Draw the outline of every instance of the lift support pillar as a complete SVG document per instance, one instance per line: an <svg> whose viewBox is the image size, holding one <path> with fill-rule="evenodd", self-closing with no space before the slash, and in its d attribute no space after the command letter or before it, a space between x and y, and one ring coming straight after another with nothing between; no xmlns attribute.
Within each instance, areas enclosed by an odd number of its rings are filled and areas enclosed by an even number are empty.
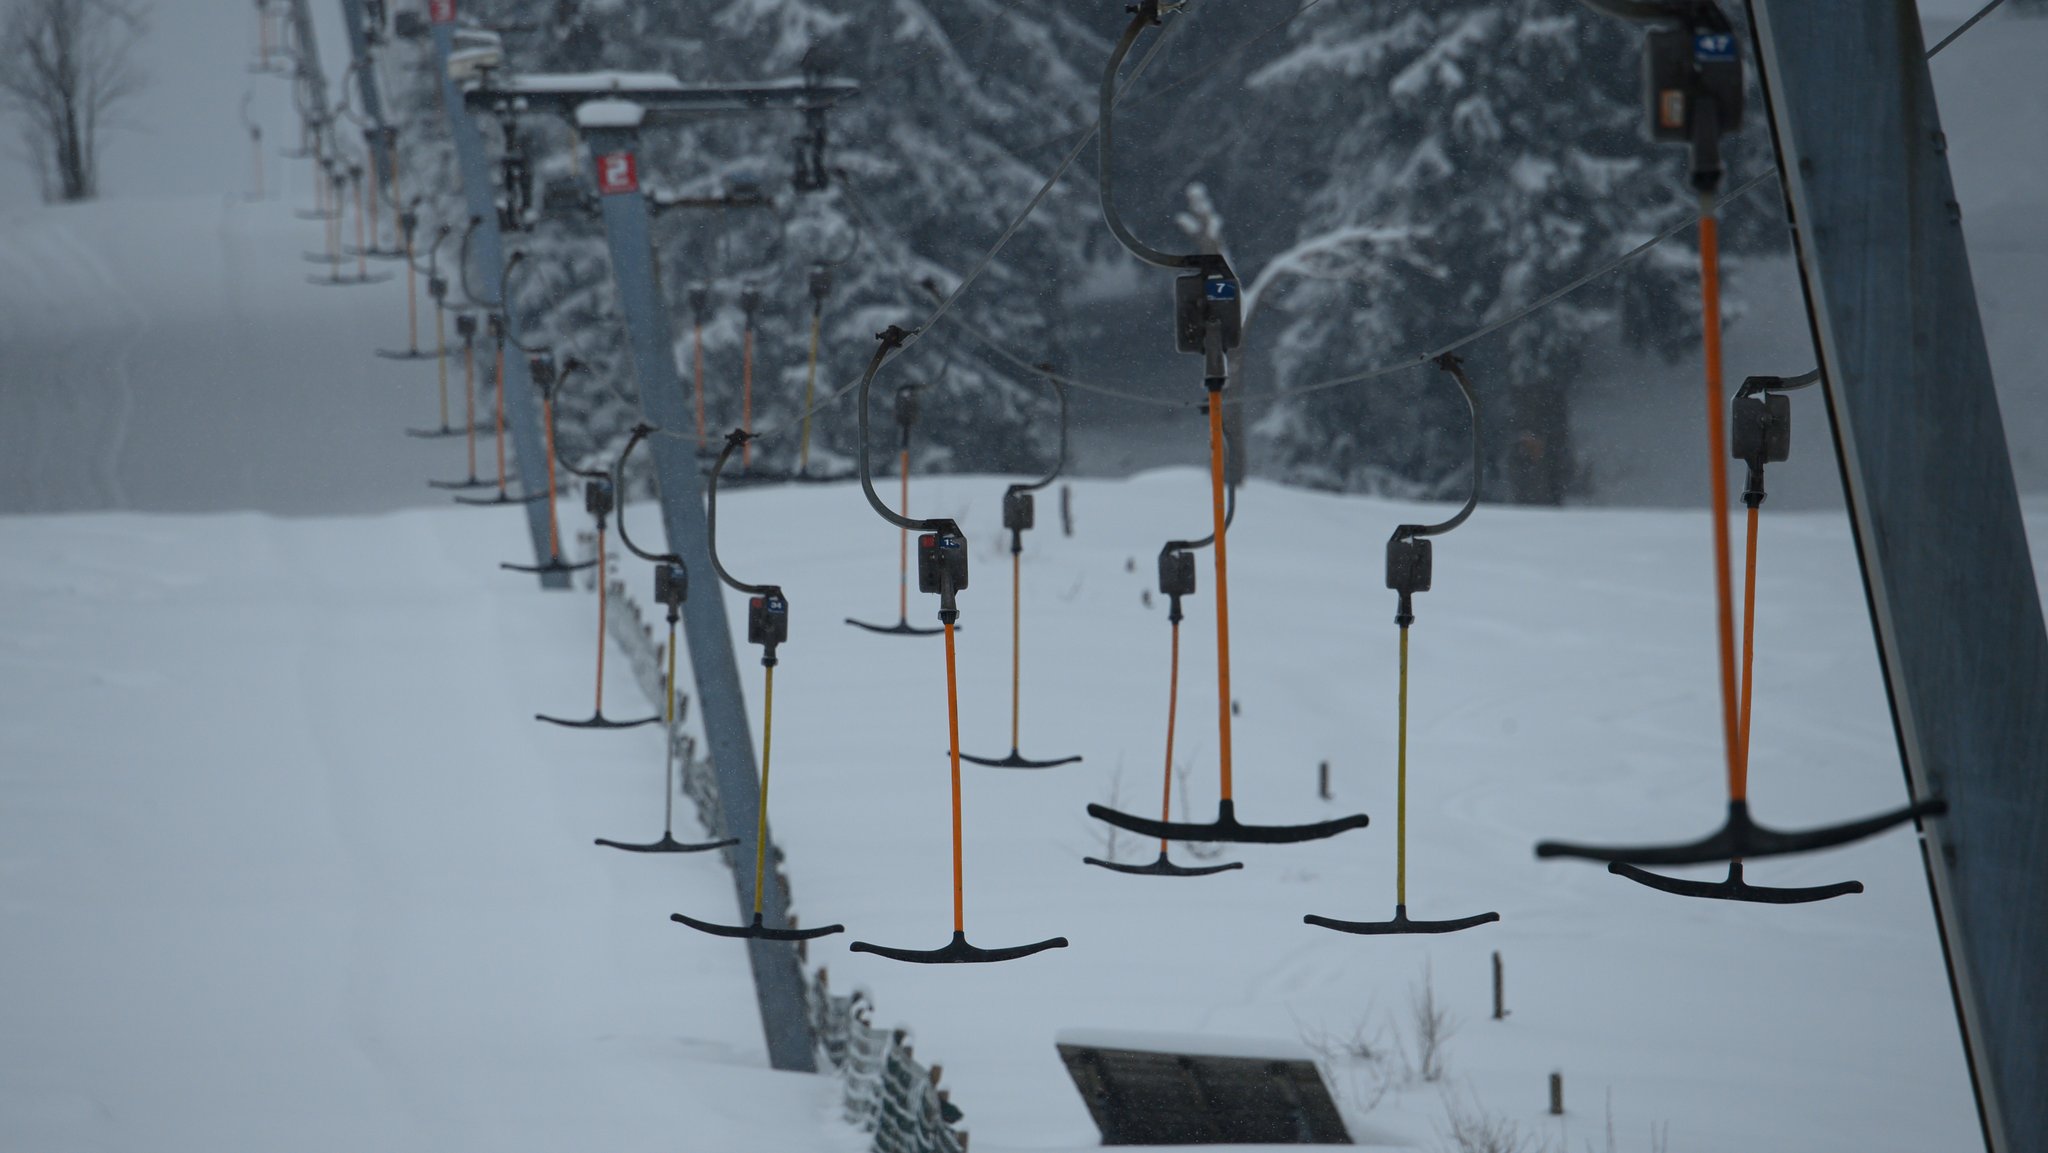
<svg viewBox="0 0 2048 1153"><path fill-rule="evenodd" d="M348 37L357 86L365 118L371 126L367 142L377 172L382 180L390 181L395 160L388 136L381 131L388 123L384 114L363 0L340 0L344 24ZM381 190L373 187L372 195L381 195Z"/></svg>
<svg viewBox="0 0 2048 1153"><path fill-rule="evenodd" d="M2048 825L2048 640L1993 381L1916 6L1913 0L1820 4L1807 0L1748 0L1798 262L1901 759L1913 799L1946 798L1950 814L1924 824L1920 844L1987 1147L1993 1153L2048 1152Z"/></svg>
<svg viewBox="0 0 2048 1153"><path fill-rule="evenodd" d="M720 584L714 580L695 442L659 435L649 439L669 547L699 579L683 610L690 663L719 794L722 835L740 839L729 860L742 920L752 914L754 897L753 859L760 802L756 762ZM694 426L675 363L673 340L654 271L648 209L638 183L638 131L624 128L586 128L583 134L593 156L612 267L629 340L643 420L670 433ZM747 949L772 1068L812 1073L817 1068L802 973L794 943L748 939ZM762 899L762 914L768 924L787 924L787 895L771 874Z"/></svg>
<svg viewBox="0 0 2048 1153"><path fill-rule="evenodd" d="M471 261L486 299L504 302L504 254L489 166L481 135L448 68L454 42L455 0L433 0L429 5L434 61L469 214L479 221L471 242ZM502 401L515 448L515 462L522 493L529 494L548 492L548 474L543 432L529 363L515 348L507 355ZM537 566L550 560L549 506L540 500L524 503ZM543 588L569 589L569 574L556 571L540 573L539 580ZM517 344L518 322L509 306L502 309L509 342Z"/></svg>

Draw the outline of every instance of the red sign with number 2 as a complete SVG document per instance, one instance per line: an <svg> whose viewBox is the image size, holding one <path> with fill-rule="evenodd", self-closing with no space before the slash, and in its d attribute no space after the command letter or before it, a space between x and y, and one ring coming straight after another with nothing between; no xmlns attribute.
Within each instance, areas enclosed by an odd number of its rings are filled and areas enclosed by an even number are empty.
<svg viewBox="0 0 2048 1153"><path fill-rule="evenodd" d="M637 192L637 169L635 153L628 151L619 151L600 155L596 158L597 170L597 180L600 193L607 195Z"/></svg>

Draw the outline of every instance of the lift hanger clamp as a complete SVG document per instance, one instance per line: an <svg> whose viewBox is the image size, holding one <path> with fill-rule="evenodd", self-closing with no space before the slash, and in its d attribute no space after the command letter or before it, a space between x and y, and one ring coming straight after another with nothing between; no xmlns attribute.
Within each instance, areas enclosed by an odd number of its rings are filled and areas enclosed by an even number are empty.
<svg viewBox="0 0 2048 1153"><path fill-rule="evenodd" d="M1731 456L1747 463L1747 476L1743 498L1749 508L1759 507L1765 499L1764 474L1766 464L1784 462L1789 458L1791 439L1789 396L1774 392L1760 392L1754 395L1738 395L1732 402L1732 421Z"/></svg>
<svg viewBox="0 0 2048 1153"><path fill-rule="evenodd" d="M1208 339L1212 320L1220 327L1221 351L1228 352L1239 346L1242 328L1242 304L1239 281L1221 256L1202 254L1198 258L1206 265L1195 272L1177 277L1175 281L1175 326L1177 351L1188 353L1204 353L1209 350Z"/></svg>
<svg viewBox="0 0 2048 1153"><path fill-rule="evenodd" d="M602 522L615 508L615 488L608 477L594 477L586 480L585 491L585 507L588 514Z"/></svg>
<svg viewBox="0 0 2048 1153"><path fill-rule="evenodd" d="M1194 595L1197 587L1196 558L1192 552L1177 546L1185 542L1169 542L1158 555L1158 585L1160 593L1169 599L1168 621L1177 625L1183 618L1181 603L1182 597Z"/></svg>
<svg viewBox="0 0 2048 1153"><path fill-rule="evenodd" d="M1744 72L1738 39L1729 20L1715 3L1704 1L1671 6L1646 35L1644 51L1644 84L1649 136L1653 141L1688 144L1691 154L1691 182L1700 193L1711 193L1719 187L1724 171L1720 147L1721 136L1740 130L1744 106Z"/></svg>

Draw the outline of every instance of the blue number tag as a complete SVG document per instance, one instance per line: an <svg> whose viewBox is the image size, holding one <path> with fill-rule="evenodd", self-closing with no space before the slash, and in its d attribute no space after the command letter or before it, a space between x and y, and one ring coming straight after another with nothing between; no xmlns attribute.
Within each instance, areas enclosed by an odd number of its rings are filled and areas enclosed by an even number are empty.
<svg viewBox="0 0 2048 1153"><path fill-rule="evenodd" d="M1703 33L1695 35L1695 62L1732 62L1737 58L1735 40L1732 34L1724 33Z"/></svg>
<svg viewBox="0 0 2048 1153"><path fill-rule="evenodd" d="M1205 282L1205 297L1211 301L1230 301L1238 298L1238 286L1234 281L1219 279L1210 279Z"/></svg>

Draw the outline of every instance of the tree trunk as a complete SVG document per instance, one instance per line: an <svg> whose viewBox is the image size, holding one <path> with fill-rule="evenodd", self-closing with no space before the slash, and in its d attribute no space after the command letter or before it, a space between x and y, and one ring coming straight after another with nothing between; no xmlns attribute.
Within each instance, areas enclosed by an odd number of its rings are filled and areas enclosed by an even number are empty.
<svg viewBox="0 0 2048 1153"><path fill-rule="evenodd" d="M81 138L74 94L66 94L62 132L57 144L62 201L71 202L89 199L91 195L91 184L86 153Z"/></svg>
<svg viewBox="0 0 2048 1153"><path fill-rule="evenodd" d="M1569 389L1560 380L1538 377L1513 391L1512 411L1506 427L1505 474L1508 499L1518 504L1561 505L1577 490L1576 452L1571 434Z"/></svg>

